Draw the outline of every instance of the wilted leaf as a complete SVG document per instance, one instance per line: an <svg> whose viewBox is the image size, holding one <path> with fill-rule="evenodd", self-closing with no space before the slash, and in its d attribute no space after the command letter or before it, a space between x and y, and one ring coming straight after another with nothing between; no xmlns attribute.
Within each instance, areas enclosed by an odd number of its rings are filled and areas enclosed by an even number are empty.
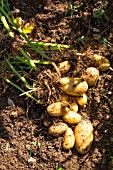
<svg viewBox="0 0 113 170"><path fill-rule="evenodd" d="M17 24L21 29L24 25L25 21L21 19L23 18L20 17L18 17L14 19L14 23Z"/></svg>
<svg viewBox="0 0 113 170"><path fill-rule="evenodd" d="M34 23L27 23L26 25L25 22L21 17L18 17L14 19L13 22L16 24L22 29L23 32L26 34L28 33L31 33L34 27ZM25 25L24 24L25 24Z"/></svg>
<svg viewBox="0 0 113 170"><path fill-rule="evenodd" d="M27 23L22 29L22 30L25 34L30 33L31 33L34 27L34 23L29 24L31 23Z"/></svg>

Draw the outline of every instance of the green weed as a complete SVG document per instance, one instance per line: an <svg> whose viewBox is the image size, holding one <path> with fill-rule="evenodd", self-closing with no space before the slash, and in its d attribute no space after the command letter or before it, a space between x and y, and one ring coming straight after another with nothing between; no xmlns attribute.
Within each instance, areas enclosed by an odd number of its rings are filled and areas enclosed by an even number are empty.
<svg viewBox="0 0 113 170"><path fill-rule="evenodd" d="M105 11L103 10L98 10L94 12L94 18L101 19L103 19L101 18L105 15Z"/></svg>
<svg viewBox="0 0 113 170"><path fill-rule="evenodd" d="M78 4L80 5L76 5L70 4L70 8L65 12L65 16L70 15L71 15L71 18L73 16L74 12L74 10L81 7L82 5L83 7L83 3Z"/></svg>

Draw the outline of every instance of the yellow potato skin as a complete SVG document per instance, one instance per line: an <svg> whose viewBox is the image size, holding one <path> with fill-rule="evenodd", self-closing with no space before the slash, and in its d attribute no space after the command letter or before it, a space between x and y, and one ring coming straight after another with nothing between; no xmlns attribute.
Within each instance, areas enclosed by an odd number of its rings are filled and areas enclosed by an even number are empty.
<svg viewBox="0 0 113 170"><path fill-rule="evenodd" d="M66 123L60 122L58 123L56 123L56 124L49 127L48 133L51 134L57 134L61 135L62 134L66 131L68 127Z"/></svg>
<svg viewBox="0 0 113 170"><path fill-rule="evenodd" d="M70 62L69 61L65 61L60 63L59 63L58 67L61 74L64 74L70 70L71 66Z"/></svg>
<svg viewBox="0 0 113 170"><path fill-rule="evenodd" d="M72 84L76 85L80 83L81 81L81 79L77 77L71 78L73 77L62 77L64 78L60 78L59 81L61 84L61 86L66 86L64 85Z"/></svg>
<svg viewBox="0 0 113 170"><path fill-rule="evenodd" d="M81 106L83 106L87 104L87 95L84 93L82 96L77 98L77 103Z"/></svg>
<svg viewBox="0 0 113 170"><path fill-rule="evenodd" d="M74 101L74 102L70 104L70 109L76 113L78 112L78 106L76 101Z"/></svg>
<svg viewBox="0 0 113 170"><path fill-rule="evenodd" d="M93 63L96 68L98 66L101 65L101 60L102 56L95 54L94 53L94 57L92 59L94 63Z"/></svg>
<svg viewBox="0 0 113 170"><path fill-rule="evenodd" d="M50 114L48 115L55 116L62 116L62 115L70 110L70 104L68 102L64 101L60 102L53 103L47 107L47 112Z"/></svg>
<svg viewBox="0 0 113 170"><path fill-rule="evenodd" d="M62 145L64 149L68 150L69 149L73 148L74 144L75 144L75 140L74 133L72 129L68 127L68 128L65 133L64 136L63 145Z"/></svg>
<svg viewBox="0 0 113 170"><path fill-rule="evenodd" d="M60 82L61 84L61 89L67 94L73 96L80 96L88 90L88 85L86 81L81 81L81 79L79 78L68 78L64 77L66 78L61 78Z"/></svg>
<svg viewBox="0 0 113 170"><path fill-rule="evenodd" d="M87 138L81 146L77 146L76 144L76 149L79 153L84 154L85 154L89 151L92 144L93 138L93 134L91 134L88 138L88 140Z"/></svg>
<svg viewBox="0 0 113 170"><path fill-rule="evenodd" d="M64 121L70 124L76 124L80 122L81 120L81 115L77 113L74 112L74 111L70 111L66 113L65 113L62 117Z"/></svg>
<svg viewBox="0 0 113 170"><path fill-rule="evenodd" d="M84 154L88 152L90 148L93 141L93 127L90 121L86 121L84 120L82 121L76 125L74 130L75 140L75 147L79 153Z"/></svg>
<svg viewBox="0 0 113 170"><path fill-rule="evenodd" d="M110 67L110 63L108 59L106 57L95 54L94 57L93 61L94 59L94 66L99 67L97 68L101 71L105 71L109 69Z"/></svg>
<svg viewBox="0 0 113 170"><path fill-rule="evenodd" d="M99 70L101 71L105 71L109 69L110 67L110 62L109 61L105 63L104 63L99 66Z"/></svg>
<svg viewBox="0 0 113 170"><path fill-rule="evenodd" d="M88 67L82 77L88 84L90 86L95 85L99 77L99 71L94 67Z"/></svg>

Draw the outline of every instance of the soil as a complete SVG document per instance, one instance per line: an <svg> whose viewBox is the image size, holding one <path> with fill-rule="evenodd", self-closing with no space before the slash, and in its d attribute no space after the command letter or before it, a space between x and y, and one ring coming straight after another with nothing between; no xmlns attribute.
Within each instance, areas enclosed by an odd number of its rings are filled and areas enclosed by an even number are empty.
<svg viewBox="0 0 113 170"><path fill-rule="evenodd" d="M94 140L88 153L82 155L73 148L69 150L64 150L62 147L63 136L53 136L48 134L48 126L56 122L61 121L61 118L53 118L47 114L46 107L51 103L59 100L61 91L57 82L60 76L54 65L39 65L40 72L36 72L32 70L26 71L23 74L30 83L32 82L37 83L37 88L34 95L44 104L39 104L24 95L20 96L21 92L1 79L0 90L1 93L0 98L0 170L33 170L87 170L113 170L113 88L113 8L113 2L109 0L107 1L102 0L98 1L97 0L91 1L92 0L84 1L80 0L76 1L58 0L54 1L50 0L45 1L23 0L21 1L9 0L11 17L21 17L26 23L31 21L35 23L35 27L32 33L27 35L31 40L37 42L37 41L70 45L74 48L67 50L59 50L55 51L49 50L44 51L51 59L51 61L57 64L62 61L69 60L72 66L70 71L62 77L69 76L73 77L81 75L88 66L93 66L91 58L94 54L98 54L107 58L110 62L111 68L104 72L100 72L100 76L95 86L89 88L87 93L88 99L87 105L78 109L83 118L88 119L91 121L94 128ZM9 54L15 55L16 51L16 47L24 40L17 34L15 40L12 40L7 36L1 40L0 45L1 43L0 61L2 61L0 68L1 75L6 75L12 81L17 83L20 87L25 88L25 87L17 77L8 68L5 62ZM101 16L95 16L95 10L103 10L105 13ZM30 57L37 59L44 59L40 56L33 52ZM71 11L70 8L70 3L77 7Z"/></svg>

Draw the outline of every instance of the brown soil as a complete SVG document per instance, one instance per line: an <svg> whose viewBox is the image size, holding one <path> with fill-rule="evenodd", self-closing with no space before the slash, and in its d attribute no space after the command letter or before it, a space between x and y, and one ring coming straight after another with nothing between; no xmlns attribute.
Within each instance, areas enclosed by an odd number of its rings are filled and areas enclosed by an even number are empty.
<svg viewBox="0 0 113 170"><path fill-rule="evenodd" d="M44 124L45 119L51 124L61 119L52 118L47 114L46 109L48 104L59 100L60 92L57 82L59 75L53 66L45 65L39 65L40 71L39 73L30 70L29 73L25 72L25 75L28 81L33 82L31 81L37 82L37 90L35 94L45 104L37 104L29 98L29 99L23 96L20 96L21 92L5 82L1 78L0 91L1 92L0 99L0 170L33 170L56 170L62 168L58 170L113 170L113 68L113 17L112 13L113 9L113 1L89 1L84 1L81 0L72 2L76 6L82 3L84 4L74 10L71 14L69 10L71 1L63 0L55 0L57 1L48 0L41 5L43 1L27 0L18 1L10 0L10 8L13 12L16 8L20 12L13 13L13 17L20 16L27 22L33 21L36 24L32 34L27 35L34 41L50 42L71 45L74 50L60 51L44 51L56 64L67 59L71 62L72 66L70 71L64 76L80 76L87 67L92 65L91 56L96 53L104 56L109 59L111 65L110 69L104 72L100 72L100 77L96 85L89 88L87 95L88 95L88 104L84 107L79 109L79 113L85 118L91 120L94 128L94 141L88 153L84 155L79 154L74 148L70 150L65 151L62 147L63 136L52 136L48 134L48 128ZM6 74L11 80L24 88L21 82L6 67L5 60L9 54L15 54L15 48L19 43L20 38L18 34L16 40L11 40L7 37L2 39L0 56L3 63L0 67L0 74ZM98 9L105 10L105 15L100 18L94 17L94 11ZM34 53L30 56L36 59L41 57ZM49 86L51 91L45 85L45 80ZM107 38L108 42L103 42L103 38ZM11 99L14 103L13 104L7 99ZM84 39L79 39L84 36ZM33 160L29 161L31 157ZM79 55L84 53L84 55Z"/></svg>

